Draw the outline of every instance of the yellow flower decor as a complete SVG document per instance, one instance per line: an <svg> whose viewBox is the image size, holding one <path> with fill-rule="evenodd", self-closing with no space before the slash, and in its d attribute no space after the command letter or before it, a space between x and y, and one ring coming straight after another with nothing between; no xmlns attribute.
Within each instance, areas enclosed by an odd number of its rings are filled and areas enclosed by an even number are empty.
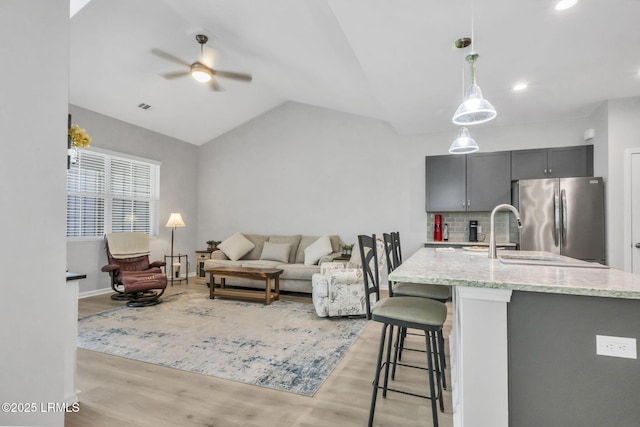
<svg viewBox="0 0 640 427"><path fill-rule="evenodd" d="M72 143L75 147L84 148L89 146L91 142L91 137L86 133L85 129L80 128L78 125L72 125L70 129L68 130L68 134L71 138Z"/></svg>

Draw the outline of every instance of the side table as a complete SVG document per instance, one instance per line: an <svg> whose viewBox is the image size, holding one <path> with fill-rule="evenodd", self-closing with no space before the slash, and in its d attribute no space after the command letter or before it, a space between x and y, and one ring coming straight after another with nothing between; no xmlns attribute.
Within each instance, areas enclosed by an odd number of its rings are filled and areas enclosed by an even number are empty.
<svg viewBox="0 0 640 427"><path fill-rule="evenodd" d="M189 268L188 255L184 254L185 255L179 254L177 255L164 255L164 261L166 264L168 259L170 260L169 267L165 264L165 273L168 276L171 286L173 286L174 281L179 282L185 280L188 285L188 278ZM174 259L178 258L177 264L181 264L181 260L184 256L185 260L185 273L184 277L180 277L180 273L179 269L174 271Z"/></svg>
<svg viewBox="0 0 640 427"><path fill-rule="evenodd" d="M196 280L200 283L205 283L207 279L206 272L204 268L204 264L206 260L211 259L213 251L205 250L195 250L196 266Z"/></svg>
<svg viewBox="0 0 640 427"><path fill-rule="evenodd" d="M351 259L351 255L349 255L341 254L341 255L333 259L334 262L342 262L346 263Z"/></svg>

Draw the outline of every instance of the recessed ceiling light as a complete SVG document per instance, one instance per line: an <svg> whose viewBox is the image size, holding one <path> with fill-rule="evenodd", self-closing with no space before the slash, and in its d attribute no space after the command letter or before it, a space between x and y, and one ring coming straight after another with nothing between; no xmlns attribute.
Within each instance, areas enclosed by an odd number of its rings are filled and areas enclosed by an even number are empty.
<svg viewBox="0 0 640 427"><path fill-rule="evenodd" d="M558 10L565 10L570 8L576 5L578 1L579 0L561 0L556 4L555 9Z"/></svg>
<svg viewBox="0 0 640 427"><path fill-rule="evenodd" d="M513 90L516 91L521 91L527 88L528 86L529 85L525 82L522 82L518 83L513 86Z"/></svg>

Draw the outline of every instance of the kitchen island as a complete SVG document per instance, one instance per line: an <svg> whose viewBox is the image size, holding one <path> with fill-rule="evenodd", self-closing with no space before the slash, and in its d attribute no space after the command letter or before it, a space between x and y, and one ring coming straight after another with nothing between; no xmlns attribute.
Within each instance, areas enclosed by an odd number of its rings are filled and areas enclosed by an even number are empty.
<svg viewBox="0 0 640 427"><path fill-rule="evenodd" d="M488 259L486 252L474 253L457 249L447 253L434 248L422 248L388 276L390 280L453 286L454 315L452 335L450 339L454 425L458 426L593 425L640 425L640 410L627 400L640 393L640 366L636 360L595 356L595 334L637 337L640 331L640 276L613 269L603 268L564 266L561 261L578 261L552 254L516 252L521 255L530 255L533 260L551 257L559 260L558 266L505 263L499 259Z"/></svg>

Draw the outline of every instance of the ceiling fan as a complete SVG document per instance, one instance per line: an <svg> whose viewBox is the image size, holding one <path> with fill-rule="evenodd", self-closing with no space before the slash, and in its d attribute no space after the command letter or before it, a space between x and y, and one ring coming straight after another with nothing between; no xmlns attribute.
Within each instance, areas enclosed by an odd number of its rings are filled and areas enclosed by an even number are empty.
<svg viewBox="0 0 640 427"><path fill-rule="evenodd" d="M208 83L211 88L216 91L223 90L214 77L214 76L249 82L253 79L250 74L218 70L212 68L205 64L205 60L203 56L204 50L204 46L209 38L205 35L199 34L195 37L200 46L200 55L199 59L191 64L173 55L158 49L152 49L153 54L160 57L188 68L187 70L167 73L162 76L167 79L172 79L190 75L198 82Z"/></svg>

